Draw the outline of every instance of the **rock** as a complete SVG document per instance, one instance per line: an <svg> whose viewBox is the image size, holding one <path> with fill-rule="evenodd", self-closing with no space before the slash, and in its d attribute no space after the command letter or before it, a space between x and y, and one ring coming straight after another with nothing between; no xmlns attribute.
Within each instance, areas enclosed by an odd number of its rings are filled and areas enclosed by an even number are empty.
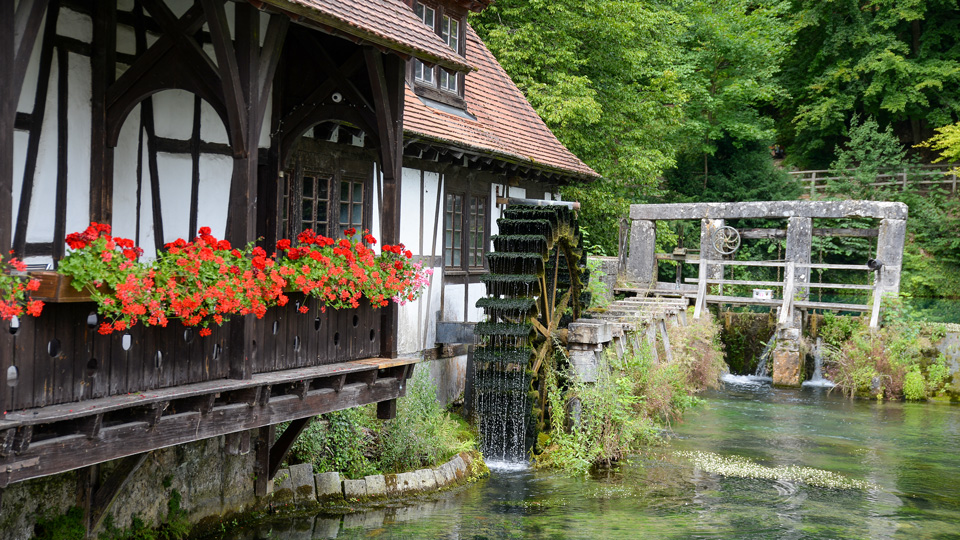
<svg viewBox="0 0 960 540"><path fill-rule="evenodd" d="M327 500L333 498L341 498L343 495L343 490L339 472L327 472L315 474L315 479L316 495L318 500Z"/></svg>
<svg viewBox="0 0 960 540"><path fill-rule="evenodd" d="M365 477L367 497L382 497L386 495L386 483L383 475L370 475Z"/></svg>
<svg viewBox="0 0 960 540"><path fill-rule="evenodd" d="M437 487L436 477L432 469L421 469L414 472L419 482L419 489L425 491L435 490Z"/></svg>
<svg viewBox="0 0 960 540"><path fill-rule="evenodd" d="M361 500L367 498L366 483L364 479L356 480L345 479L343 482L343 495L345 499L356 499Z"/></svg>
<svg viewBox="0 0 960 540"><path fill-rule="evenodd" d="M321 518L317 518L313 533L313 538L330 539L334 539L338 537L340 526L340 519ZM339 475L338 473L331 473Z"/></svg>
<svg viewBox="0 0 960 540"><path fill-rule="evenodd" d="M305 463L291 466L289 470L291 487L294 493L294 500L297 502L310 501L312 502L316 500L316 489L312 464Z"/></svg>

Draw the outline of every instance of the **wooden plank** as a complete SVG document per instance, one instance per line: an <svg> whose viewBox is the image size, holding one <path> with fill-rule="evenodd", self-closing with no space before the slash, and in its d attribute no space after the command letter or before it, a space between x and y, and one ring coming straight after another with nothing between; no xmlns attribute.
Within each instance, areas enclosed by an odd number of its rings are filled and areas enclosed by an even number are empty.
<svg viewBox="0 0 960 540"><path fill-rule="evenodd" d="M714 219L780 218L793 217L828 218L863 217L906 219L908 210L906 204L894 202L858 201L788 201L766 202L702 203L657 204L631 205L629 217L633 220L683 220L707 218Z"/></svg>
<svg viewBox="0 0 960 540"><path fill-rule="evenodd" d="M786 264L785 271L785 285L783 291L783 300L780 312L779 321L779 326L784 326L792 323L793 315L793 306L795 290L795 263L791 261Z"/></svg>
<svg viewBox="0 0 960 540"><path fill-rule="evenodd" d="M57 168L54 215L53 254L54 261L59 261L64 255L65 249L68 171L68 124L70 112L68 104L69 88L69 54L64 48L57 48L58 71L57 80Z"/></svg>
<svg viewBox="0 0 960 540"><path fill-rule="evenodd" d="M786 283L779 281L762 281L740 280L708 279L706 283L713 284L730 284L739 285L762 286L781 287ZM818 288L841 289L858 290L873 290L873 285L853 284L825 283L812 283L804 283L803 287ZM696 283L698 280L691 278L684 278L687 283ZM796 265L799 267L804 265Z"/></svg>
<svg viewBox="0 0 960 540"><path fill-rule="evenodd" d="M9 412L5 421L0 421L0 429L21 424L34 424L56 422L137 406L164 401L171 401L205 394L238 390L256 386L286 384L307 379L314 379L390 367L390 359L364 359L312 367L258 374L248 380L222 379L168 388L161 388L129 395L107 397L69 404L58 404L41 409ZM411 364L419 362L417 358L400 359Z"/></svg>
<svg viewBox="0 0 960 540"><path fill-rule="evenodd" d="M870 324L870 328L878 328L879 324L879 317L882 298L882 294L883 288L879 285L882 283L881 274L883 271L883 267L881 267L875 276L875 280L873 288L873 304L871 312Z"/></svg>
<svg viewBox="0 0 960 540"><path fill-rule="evenodd" d="M90 530L96 530L99 526L119 494L129 482L133 475L144 463L149 453L146 452L127 457L120 461L103 484L94 492L90 510Z"/></svg>
<svg viewBox="0 0 960 540"><path fill-rule="evenodd" d="M197 233L198 229L198 214L200 179L200 159L201 127L200 123L201 109L201 99L199 95L194 95L194 100L192 124L192 134L189 142L190 146L189 152L191 157L192 167L189 218L189 235L193 235Z"/></svg>
<svg viewBox="0 0 960 540"><path fill-rule="evenodd" d="M699 263L699 269L698 286L695 305L694 319L699 319L702 311L703 311L706 300L707 292L706 269L706 263L704 259L701 259Z"/></svg>
<svg viewBox="0 0 960 540"><path fill-rule="evenodd" d="M281 435L270 448L269 457L268 478L273 479L279 469L281 464L300 435L303 431L315 418L313 416L295 420L290 423Z"/></svg>

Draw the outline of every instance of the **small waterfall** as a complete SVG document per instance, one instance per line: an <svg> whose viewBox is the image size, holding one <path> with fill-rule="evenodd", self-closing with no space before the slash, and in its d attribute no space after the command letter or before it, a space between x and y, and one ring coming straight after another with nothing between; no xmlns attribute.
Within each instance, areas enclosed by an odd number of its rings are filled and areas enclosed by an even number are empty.
<svg viewBox="0 0 960 540"><path fill-rule="evenodd" d="M767 364L769 356L775 344L776 338L776 332L775 332L768 341L759 358L758 364L754 374L757 377L768 377L768 371Z"/></svg>
<svg viewBox="0 0 960 540"><path fill-rule="evenodd" d="M814 371L810 380L802 382L803 386L828 387L834 387L834 383L823 377L822 370L822 349L823 345L822 338L817 337L813 348L811 352L814 359Z"/></svg>

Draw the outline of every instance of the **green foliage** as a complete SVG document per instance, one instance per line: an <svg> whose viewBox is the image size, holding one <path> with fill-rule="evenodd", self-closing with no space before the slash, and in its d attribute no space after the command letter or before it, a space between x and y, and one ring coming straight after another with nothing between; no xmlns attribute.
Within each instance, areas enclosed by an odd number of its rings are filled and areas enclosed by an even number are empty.
<svg viewBox="0 0 960 540"><path fill-rule="evenodd" d="M611 292L606 284L601 278L607 276L602 270L602 266L600 260L587 258L587 266L590 272L590 278L584 291L591 294L591 307L596 308L604 308L609 304L612 297Z"/></svg>
<svg viewBox="0 0 960 540"><path fill-rule="evenodd" d="M620 359L610 349L602 356L595 383L584 384L570 373L560 369L558 359L545 363L543 374L546 399L550 413L550 432L541 434L538 444L537 466L550 467L574 473L583 473L595 466L609 466L645 445L657 442L663 426L680 419L684 411L700 403L694 394L702 389L716 385L725 367L718 338L718 325L708 316L687 326L670 329L670 338L674 353L674 362L655 363L649 349L645 346L638 350L630 350ZM568 428L568 416L575 416L574 398L579 401L579 420Z"/></svg>
<svg viewBox="0 0 960 540"><path fill-rule="evenodd" d="M458 437L462 432L458 423L451 419L451 415L442 409L437 398L437 389L424 366L416 370L408 385L406 396L398 401L397 414L395 419L383 422L379 435L378 468L384 472L401 472L435 465L462 451L469 450L472 440L462 440Z"/></svg>
<svg viewBox="0 0 960 540"><path fill-rule="evenodd" d="M894 399L923 400L937 392L948 378L949 371L944 358L936 351L935 342L943 336L939 328L910 321L904 317L902 308L897 298L884 299L885 310L881 329L871 329L860 320L842 316L826 316L821 331L825 344L825 367L828 377L849 397L873 397L880 399Z"/></svg>
<svg viewBox="0 0 960 540"><path fill-rule="evenodd" d="M77 507L70 507L65 514L57 516L47 517L39 519L36 525L34 538L41 540L82 540L86 538L86 531L83 522L83 513L81 509Z"/></svg>
<svg viewBox="0 0 960 540"><path fill-rule="evenodd" d="M900 142L889 124L883 130L872 116L861 120L858 114L854 114L851 119L848 134L849 140L843 145L838 145L835 150L836 158L830 167L840 179L832 181L828 186L828 193L839 194L846 198L856 199L875 198L877 189L872 185L876 180L877 175L892 170L901 170L905 167L913 167L913 163L907 157L907 150Z"/></svg>
<svg viewBox="0 0 960 540"><path fill-rule="evenodd" d="M958 123L940 127L935 130L937 134L916 146L923 148L929 148L940 153L940 156L932 161L939 162L946 161L950 163L956 163L960 162L960 121ZM954 168L954 173L959 172Z"/></svg>
<svg viewBox="0 0 960 540"><path fill-rule="evenodd" d="M375 420L375 406L359 407L327 414L307 426L292 447L290 457L297 462L312 463L315 471L337 471L349 478L360 478L370 474L400 472L418 468L434 466L448 459L455 454L475 447L475 437L463 423L442 408L436 397L437 389L425 368L416 369L407 387L407 395L398 400L397 418L387 421Z"/></svg>
<svg viewBox="0 0 960 540"><path fill-rule="evenodd" d="M793 48L786 58L783 79L792 99L784 109L781 132L794 140L789 149L795 161L806 166L821 167L833 160L829 152L843 139L847 122L855 113L874 117L882 125L893 125L895 132L917 144L924 139L925 126L936 127L954 123L960 113L960 50L957 46L960 35L960 14L953 0L878 0L865 4L857 0L839 0L828 2L816 0L799 0L794 3L793 16L800 26Z"/></svg>
<svg viewBox="0 0 960 540"><path fill-rule="evenodd" d="M352 408L322 415L320 419L308 425L291 448L291 455L300 462L313 463L315 471L337 471L349 478L357 478L376 473L376 466L364 455L371 438L367 426L370 422L362 408ZM278 429L277 437L283 432Z"/></svg>

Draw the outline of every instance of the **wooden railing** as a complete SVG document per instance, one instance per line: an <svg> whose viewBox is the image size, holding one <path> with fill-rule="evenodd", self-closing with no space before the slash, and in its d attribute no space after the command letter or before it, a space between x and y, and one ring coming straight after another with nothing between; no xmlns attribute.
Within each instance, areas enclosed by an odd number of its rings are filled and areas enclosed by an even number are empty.
<svg viewBox="0 0 960 540"><path fill-rule="evenodd" d="M943 187L949 190L952 195L957 195L958 180L957 169L960 164L935 164L899 170L889 170L877 175L875 180L871 185L878 188L889 187L898 187L905 190L912 185L920 188ZM825 190L829 182L851 178L853 176L841 175L835 170L806 170L787 172L790 176L801 183L806 191L812 196L818 192ZM848 169L847 172L855 173L857 169Z"/></svg>
<svg viewBox="0 0 960 540"><path fill-rule="evenodd" d="M691 258L681 262L699 265L698 278L685 281L697 283L694 318L698 319L707 302L716 303L780 306L779 324L783 325L792 319L794 307L813 309L826 309L871 312L870 328L877 328L879 321L879 313L882 296L879 285L881 268L877 272L873 285L830 283L817 283L797 280L796 273L800 268L861 271L874 272L866 265L813 263L804 264L784 261L743 261L696 259ZM739 280L707 278L707 269L708 265L716 265L723 266L776 267L784 269L784 280L780 281ZM873 300L872 305L800 300L796 298L798 292L809 288L868 290L872 291ZM747 297L708 295L708 288L710 284L723 285L727 284L734 285L778 287L782 289L782 299L762 299Z"/></svg>

